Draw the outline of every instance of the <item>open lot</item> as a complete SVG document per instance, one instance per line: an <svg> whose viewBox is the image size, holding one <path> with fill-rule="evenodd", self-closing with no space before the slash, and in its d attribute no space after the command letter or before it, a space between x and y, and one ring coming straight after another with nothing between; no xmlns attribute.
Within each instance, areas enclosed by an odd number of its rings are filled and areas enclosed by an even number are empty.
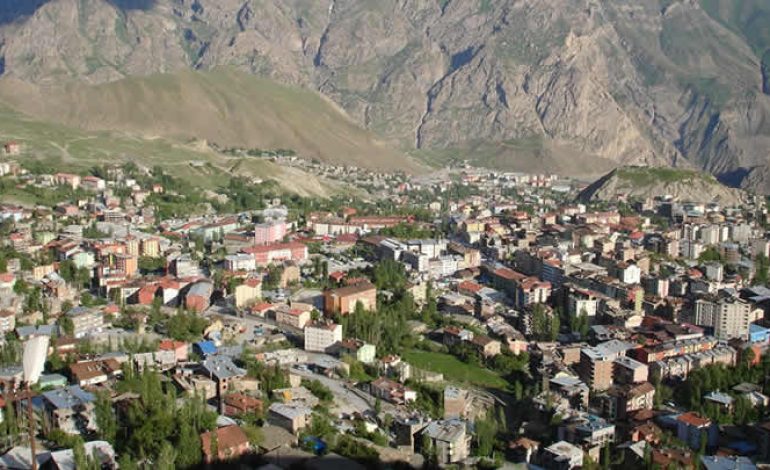
<svg viewBox="0 0 770 470"><path fill-rule="evenodd" d="M416 368L442 373L447 381L466 383L479 387L486 388L506 389L508 385L507 381L494 372L486 369L467 364L449 354L417 350L408 350L403 355L404 359Z"/></svg>

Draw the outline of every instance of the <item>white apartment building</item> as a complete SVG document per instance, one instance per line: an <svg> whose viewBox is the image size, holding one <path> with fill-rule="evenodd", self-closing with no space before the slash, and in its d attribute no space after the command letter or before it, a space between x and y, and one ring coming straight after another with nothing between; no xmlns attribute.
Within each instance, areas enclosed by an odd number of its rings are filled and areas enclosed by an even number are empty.
<svg viewBox="0 0 770 470"><path fill-rule="evenodd" d="M342 325L331 323L317 323L307 325L304 330L304 347L306 351L317 352L324 352L332 345L342 340L343 336Z"/></svg>
<svg viewBox="0 0 770 470"><path fill-rule="evenodd" d="M695 323L699 326L710 327L714 329L714 336L720 339L730 339L735 338L748 339L750 324L762 318L763 314L762 309L754 309L750 303L738 298L722 298L717 300L703 299L698 299L695 304Z"/></svg>

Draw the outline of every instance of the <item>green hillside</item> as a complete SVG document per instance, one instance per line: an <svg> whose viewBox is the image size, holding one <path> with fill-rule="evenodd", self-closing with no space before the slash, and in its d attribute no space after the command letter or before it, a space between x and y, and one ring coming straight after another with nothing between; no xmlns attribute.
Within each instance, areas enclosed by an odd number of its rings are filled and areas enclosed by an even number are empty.
<svg viewBox="0 0 770 470"><path fill-rule="evenodd" d="M314 195L323 197L340 190L337 186L295 169L284 168L265 160L256 158L235 158L222 155L200 145L179 143L163 138L146 138L109 131L83 131L34 119L0 105L0 141L15 140L23 144L23 154L15 159L52 171L81 171L110 162L123 162L130 161L151 168L157 165L167 170L175 176L189 181L204 189L214 189L227 183L235 167L239 176L249 176L276 180L285 190L305 195Z"/></svg>

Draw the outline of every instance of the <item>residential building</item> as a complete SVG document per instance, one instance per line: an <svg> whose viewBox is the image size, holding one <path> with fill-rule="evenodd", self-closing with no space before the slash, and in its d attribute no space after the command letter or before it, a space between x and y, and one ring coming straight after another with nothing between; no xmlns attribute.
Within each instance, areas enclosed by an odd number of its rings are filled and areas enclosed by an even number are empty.
<svg viewBox="0 0 770 470"><path fill-rule="evenodd" d="M576 446L565 441L559 441L547 447L543 450L543 454L541 458L542 464L545 468L556 470L570 470L574 468L580 468L583 464L584 454L583 450Z"/></svg>
<svg viewBox="0 0 770 470"><path fill-rule="evenodd" d="M16 316L14 312L6 310L2 310L4 311L0 311L0 334L4 335L4 334L12 331L15 329L16 321Z"/></svg>
<svg viewBox="0 0 770 470"><path fill-rule="evenodd" d="M626 356L622 356L615 359L614 364L614 383L627 384L639 383L647 381L649 373L649 369L647 365Z"/></svg>
<svg viewBox="0 0 770 470"><path fill-rule="evenodd" d="M213 283L206 281L202 281L196 283L191 286L185 298L185 304L188 309L194 312L200 313L209 308L214 288Z"/></svg>
<svg viewBox="0 0 770 470"><path fill-rule="evenodd" d="M69 370L73 381L78 385L83 387L102 383L122 375L122 371L121 364L115 359L87 361L74 363L69 366Z"/></svg>
<svg viewBox="0 0 770 470"><path fill-rule="evenodd" d="M239 368L229 356L219 355L205 357L201 364L201 368L210 379L214 380L217 384L220 395L231 389L233 382L246 376L246 370Z"/></svg>
<svg viewBox="0 0 770 470"><path fill-rule="evenodd" d="M271 424L285 429L293 434L296 434L312 424L312 409L301 405L290 405L282 403L273 403L269 406L267 421Z"/></svg>
<svg viewBox="0 0 770 470"><path fill-rule="evenodd" d="M734 338L749 339L750 324L764 317L764 312L760 309L755 309L749 302L734 296L721 296L717 299L711 298L702 298L695 301L695 325L713 328L714 334L717 338L725 340Z"/></svg>
<svg viewBox="0 0 770 470"><path fill-rule="evenodd" d="M104 325L103 313L98 310L82 306L71 308L65 315L71 320L73 330L72 335L76 338L82 338L89 335L101 332Z"/></svg>
<svg viewBox="0 0 770 470"><path fill-rule="evenodd" d="M719 431L717 425L710 420L694 412L687 412L677 416L677 437L692 449L697 450L701 448L702 441L705 440L707 447L712 447L717 444Z"/></svg>
<svg viewBox="0 0 770 470"><path fill-rule="evenodd" d="M421 432L422 439L418 443L424 446L424 440L428 440L434 450L439 464L444 465L460 462L469 457L470 451L471 436L466 430L466 422L462 420L440 420L429 423Z"/></svg>
<svg viewBox="0 0 770 470"><path fill-rule="evenodd" d="M253 255L257 266L264 266L285 261L303 262L308 259L308 251L307 246L301 243L293 242L288 243L274 243L266 245L247 248L243 250L245 253Z"/></svg>
<svg viewBox="0 0 770 470"><path fill-rule="evenodd" d="M354 339L343 339L333 346L334 352L340 356L344 356L346 355L355 358L356 360L365 364L372 364L376 359L376 347L372 344L366 343L360 340Z"/></svg>
<svg viewBox="0 0 770 470"><path fill-rule="evenodd" d="M94 413L95 395L85 391L78 385L68 386L68 387L45 392L42 393L44 411L49 422L54 429L58 429L68 434L80 434L95 430L95 417Z"/></svg>
<svg viewBox="0 0 770 470"><path fill-rule="evenodd" d="M265 245L282 241L287 233L287 223L282 220L280 221L275 221L258 224L255 225L254 232L254 241L255 245Z"/></svg>
<svg viewBox="0 0 770 470"><path fill-rule="evenodd" d="M614 360L625 355L625 351L631 348L631 345L617 340L612 340L593 347L588 347L581 349L580 361L578 369L582 380L587 383L592 390L598 391L608 389L613 384L614 366Z"/></svg>
<svg viewBox="0 0 770 470"><path fill-rule="evenodd" d="M242 283L236 286L233 293L234 297L234 303L236 308L243 308L259 301L262 296L262 283L260 279L252 277L253 278L248 278Z"/></svg>
<svg viewBox="0 0 770 470"><path fill-rule="evenodd" d="M224 261L224 266L226 271L233 272L245 271L248 272L256 270L257 265L254 256L244 253L238 253L230 255L226 255Z"/></svg>
<svg viewBox="0 0 770 470"><path fill-rule="evenodd" d="M291 308L287 306L283 306L280 308L276 308L276 321L277 323L293 327L299 329L303 329L311 321L311 311L297 308Z"/></svg>
<svg viewBox="0 0 770 470"><path fill-rule="evenodd" d="M362 307L366 310L372 311L376 309L377 301L377 288L372 284L368 282L363 282L358 284L335 289L331 289L324 292L324 311L327 316L331 316L338 313L344 315L351 313L355 310L356 305L360 303Z"/></svg>
<svg viewBox="0 0 770 470"><path fill-rule="evenodd" d="M307 324L304 329L304 348L306 351L319 352L325 352L335 344L342 341L343 336L342 325L337 324L330 322Z"/></svg>
<svg viewBox="0 0 770 470"><path fill-rule="evenodd" d="M417 398L417 393L404 385L384 377L381 377L367 384L369 393L375 396L394 404L403 404L415 401Z"/></svg>
<svg viewBox="0 0 770 470"><path fill-rule="evenodd" d="M234 460L250 451L250 444L248 438L242 428L237 425L228 425L230 426L219 427L215 430L201 434L201 446L204 456L205 463L212 463L216 461L223 461ZM213 444L214 439L213 434L216 433L216 445Z"/></svg>

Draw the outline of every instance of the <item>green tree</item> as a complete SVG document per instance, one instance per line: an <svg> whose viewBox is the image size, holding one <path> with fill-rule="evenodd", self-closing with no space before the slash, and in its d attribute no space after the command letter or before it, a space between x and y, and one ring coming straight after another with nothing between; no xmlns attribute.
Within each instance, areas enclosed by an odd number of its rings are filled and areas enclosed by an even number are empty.
<svg viewBox="0 0 770 470"><path fill-rule="evenodd" d="M102 392L97 394L97 397L95 405L95 416L99 437L104 440L114 444L116 436L118 425L116 416L110 399L107 393Z"/></svg>
<svg viewBox="0 0 770 470"><path fill-rule="evenodd" d="M770 266L770 261L762 252L756 256L754 263L755 263L755 275L752 281L752 285L767 285L769 281L768 276L768 269Z"/></svg>
<svg viewBox="0 0 770 470"><path fill-rule="evenodd" d="M175 461L177 452L174 447L171 443L167 441L162 444L161 450L156 462L155 467L159 470L175 470Z"/></svg>

